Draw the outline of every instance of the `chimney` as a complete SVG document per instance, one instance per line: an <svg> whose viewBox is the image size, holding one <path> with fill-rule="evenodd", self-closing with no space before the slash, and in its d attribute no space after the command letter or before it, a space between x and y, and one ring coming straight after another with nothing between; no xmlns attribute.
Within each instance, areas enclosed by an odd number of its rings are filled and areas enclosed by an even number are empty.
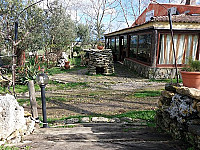
<svg viewBox="0 0 200 150"><path fill-rule="evenodd" d="M150 0L151 3L155 3L157 1L155 0Z"/></svg>
<svg viewBox="0 0 200 150"><path fill-rule="evenodd" d="M196 5L196 0L186 0L185 6L186 5Z"/></svg>

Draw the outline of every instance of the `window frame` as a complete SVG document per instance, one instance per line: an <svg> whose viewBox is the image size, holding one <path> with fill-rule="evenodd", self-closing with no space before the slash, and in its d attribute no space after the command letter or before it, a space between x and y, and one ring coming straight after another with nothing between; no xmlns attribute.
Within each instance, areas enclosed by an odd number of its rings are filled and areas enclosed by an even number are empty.
<svg viewBox="0 0 200 150"><path fill-rule="evenodd" d="M152 63L152 56L153 46L154 48L153 44L154 38L153 40L154 36L153 31L149 31L147 32L134 33L130 33L129 36L130 36L129 43L129 54L130 52L130 47L131 49L130 45L131 46L130 42L131 40L131 36L136 35L137 37L137 48L136 52L137 50L136 57L137 58L134 58L130 57L130 54L128 58L131 60L135 60L133 61L146 65L150 66ZM139 36L143 35L147 35L150 34L151 36L151 42L150 53L149 62L146 62L138 59L138 55L139 43Z"/></svg>
<svg viewBox="0 0 200 150"><path fill-rule="evenodd" d="M160 49L161 43L160 43L162 33L163 34L171 34L171 32L169 31L159 31L157 37L158 35L158 39L157 44L158 42L156 53L156 67L166 67L171 68L175 67L175 64L159 64L160 54ZM180 34L191 35L197 35L198 37L198 42L196 56L195 56L198 61L199 59L200 45L199 41L200 43L200 32L190 31L191 32L185 31L174 31L174 35ZM178 69L179 68L184 67L187 65L185 64L177 64Z"/></svg>

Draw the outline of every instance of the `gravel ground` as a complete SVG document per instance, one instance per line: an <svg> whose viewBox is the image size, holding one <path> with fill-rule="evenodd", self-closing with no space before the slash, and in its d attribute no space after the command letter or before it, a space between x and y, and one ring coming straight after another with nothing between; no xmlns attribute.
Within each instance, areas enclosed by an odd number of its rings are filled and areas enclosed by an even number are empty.
<svg viewBox="0 0 200 150"><path fill-rule="evenodd" d="M68 89L70 88L60 90L58 85L48 85L47 88L46 97L50 99L47 102L47 114L48 118L59 118L71 116L76 115L101 114L112 115L122 113L129 111L138 110L153 110L157 108L157 101L159 97L150 97L140 98L134 97L134 91L141 91L150 90L152 91L157 90L164 89L164 83L152 82L148 82L150 80L139 77L132 72L126 69L122 64L116 63L115 66L115 76L91 76L87 75L87 69L80 70L71 72L67 72L63 74L57 74L50 77L51 80L58 81L64 83L84 83L88 86L78 86L74 88ZM30 111L30 106L25 104L24 103L25 110ZM41 101L38 106L38 110L41 116ZM37 93L38 97L40 96L40 93Z"/></svg>

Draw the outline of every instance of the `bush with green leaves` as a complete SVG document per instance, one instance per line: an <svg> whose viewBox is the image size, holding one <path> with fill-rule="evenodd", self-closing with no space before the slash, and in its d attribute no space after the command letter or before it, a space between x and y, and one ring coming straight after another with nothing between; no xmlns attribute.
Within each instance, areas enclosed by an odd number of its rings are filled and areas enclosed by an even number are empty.
<svg viewBox="0 0 200 150"><path fill-rule="evenodd" d="M183 71L194 72L199 72L200 70L200 61L198 60L192 60L190 57L189 61L190 62L186 65L187 66L182 69Z"/></svg>
<svg viewBox="0 0 200 150"><path fill-rule="evenodd" d="M21 66L17 67L16 72L16 79L17 83L22 84L27 84L29 80L35 80L38 73L39 73L40 69L40 67L45 66L45 63L39 62L37 56L33 57L29 57L27 61L25 62L23 66Z"/></svg>

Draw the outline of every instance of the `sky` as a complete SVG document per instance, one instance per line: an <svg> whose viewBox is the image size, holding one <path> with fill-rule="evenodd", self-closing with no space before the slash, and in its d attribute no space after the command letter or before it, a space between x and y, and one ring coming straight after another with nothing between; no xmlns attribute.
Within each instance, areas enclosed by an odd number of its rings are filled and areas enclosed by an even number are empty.
<svg viewBox="0 0 200 150"><path fill-rule="evenodd" d="M95 16L95 11L92 6L91 3L92 0L59 0L62 4L66 6L67 12L71 15L71 19L79 22L85 24L85 23L89 23L89 21L94 22L94 20L92 20L90 16ZM124 14L119 4L117 5L112 5L108 8L106 10L103 20L104 28L106 31L106 33L128 27L123 14ZM121 0L124 8L129 26L133 23L135 19L133 16L133 12L130 6L130 0ZM171 3L176 3L180 4L181 0L157 0L157 2L162 3L169 3L169 1L171 1ZM143 4L141 13L146 7L150 0L140 0ZM40 3L40 7L46 9L47 1L47 0L44 0L44 2ZM132 5L134 5L138 4L136 0L131 0L135 3ZM103 0L93 0L94 3L98 3L96 2L101 1ZM196 0L197 4L200 4L200 0ZM110 3L115 0L108 0L109 4ZM48 0L49 4L50 3L54 0ZM133 6L135 10L136 10L136 6ZM112 23L109 21L113 19ZM100 11L101 14L104 11ZM138 13L138 11L134 12ZM185 2L182 3L185 4Z"/></svg>

